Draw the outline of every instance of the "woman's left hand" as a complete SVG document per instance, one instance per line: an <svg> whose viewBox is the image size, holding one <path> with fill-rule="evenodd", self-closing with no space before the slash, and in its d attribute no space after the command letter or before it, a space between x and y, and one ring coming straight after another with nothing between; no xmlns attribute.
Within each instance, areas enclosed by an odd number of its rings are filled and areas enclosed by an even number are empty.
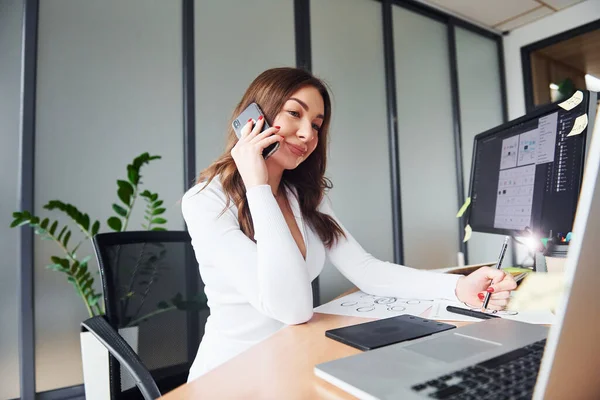
<svg viewBox="0 0 600 400"><path fill-rule="evenodd" d="M486 293L492 293L487 308L495 310L503 309L507 306L511 290L516 289L517 285L512 275L501 270L489 267L481 267L470 274L459 279L456 288L456 295L460 301L475 307L481 307Z"/></svg>

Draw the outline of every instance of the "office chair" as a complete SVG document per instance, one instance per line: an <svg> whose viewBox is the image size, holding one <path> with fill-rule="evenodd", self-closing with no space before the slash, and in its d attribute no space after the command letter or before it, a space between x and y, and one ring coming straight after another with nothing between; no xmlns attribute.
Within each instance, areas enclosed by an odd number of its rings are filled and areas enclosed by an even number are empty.
<svg viewBox="0 0 600 400"><path fill-rule="evenodd" d="M126 400L147 398L145 393L154 393L151 382L144 378L139 384L149 384L144 390L136 382L147 375L139 370L146 367L160 394L165 393L185 383L204 331L204 327L209 311L188 233L184 231L133 231L98 234L92 239L100 270L105 308L105 323L113 329L112 334L107 334L104 345L109 349L109 369L111 400ZM124 361L118 362L119 357L110 350L122 348L115 337L123 338L116 333L120 330L132 330L137 338L133 351L140 359L131 358L131 352L124 351ZM86 328L98 337L104 324L95 320L90 324L88 319ZM122 373L121 366L130 373Z"/></svg>
<svg viewBox="0 0 600 400"><path fill-rule="evenodd" d="M92 333L109 352L114 357L118 360L121 365L124 365L135 381L136 385L143 396L145 400L154 400L162 395L151 375L138 356L124 339L113 329L103 316L96 316L86 320L81 324L84 329Z"/></svg>

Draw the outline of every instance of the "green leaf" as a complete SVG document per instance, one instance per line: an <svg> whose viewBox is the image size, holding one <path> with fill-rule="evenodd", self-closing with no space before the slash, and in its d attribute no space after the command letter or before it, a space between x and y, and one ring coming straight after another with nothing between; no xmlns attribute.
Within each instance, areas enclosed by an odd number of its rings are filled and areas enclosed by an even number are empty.
<svg viewBox="0 0 600 400"><path fill-rule="evenodd" d="M80 216L79 224L87 231L89 231L90 223L90 219L88 214L82 214L84 215Z"/></svg>
<svg viewBox="0 0 600 400"><path fill-rule="evenodd" d="M74 277L75 279L75 275L78 269L78 264L76 260L71 266L70 271L69 271L73 278Z"/></svg>
<svg viewBox="0 0 600 400"><path fill-rule="evenodd" d="M122 223L120 219L116 217L110 217L107 221L108 226L114 231L119 232L121 231L122 227Z"/></svg>
<svg viewBox="0 0 600 400"><path fill-rule="evenodd" d="M87 272L87 266L84 265L79 267L77 272L76 274L76 278L79 279Z"/></svg>
<svg viewBox="0 0 600 400"><path fill-rule="evenodd" d="M150 198L152 195L152 193L147 190L144 190L140 195L140 196L150 199Z"/></svg>
<svg viewBox="0 0 600 400"><path fill-rule="evenodd" d="M54 221L54 222L51 227L49 231L51 235L54 235L57 227L58 225L58 221Z"/></svg>
<svg viewBox="0 0 600 400"><path fill-rule="evenodd" d="M166 231L167 229L163 227L154 227L150 230L155 231Z"/></svg>
<svg viewBox="0 0 600 400"><path fill-rule="evenodd" d="M133 184L133 185L137 185L139 182L139 178L140 178L138 170L137 170L130 165L127 166L128 176L129 182Z"/></svg>
<svg viewBox="0 0 600 400"><path fill-rule="evenodd" d="M151 199L152 202L153 200L153 202L157 200L158 199L158 195L159 194L156 193L152 194Z"/></svg>
<svg viewBox="0 0 600 400"><path fill-rule="evenodd" d="M154 224L163 224L167 223L167 220L163 218L154 218L151 222Z"/></svg>
<svg viewBox="0 0 600 400"><path fill-rule="evenodd" d="M94 280L92 279L94 278L89 278L82 286L82 291L84 292L92 286Z"/></svg>
<svg viewBox="0 0 600 400"><path fill-rule="evenodd" d="M60 232L57 238L60 243L62 236L65 232L67 230L67 226L65 225Z"/></svg>
<svg viewBox="0 0 600 400"><path fill-rule="evenodd" d="M18 226L23 225L28 223L28 220L20 218L21 217L16 217L12 222L10 225L10 228L13 228ZM14 214L13 215L14 217Z"/></svg>
<svg viewBox="0 0 600 400"><path fill-rule="evenodd" d="M94 236L99 232L100 226L100 222L96 220L92 227L92 236Z"/></svg>
<svg viewBox="0 0 600 400"><path fill-rule="evenodd" d="M158 215L162 214L167 210L164 208L157 208L152 211L152 215L155 216L153 215Z"/></svg>
<svg viewBox="0 0 600 400"><path fill-rule="evenodd" d="M40 225L41 228L45 230L47 229L49 223L49 219L47 218L45 218Z"/></svg>
<svg viewBox="0 0 600 400"><path fill-rule="evenodd" d="M161 206L163 204L163 200L157 200L159 201L155 201L152 205L153 208L157 208Z"/></svg>
<svg viewBox="0 0 600 400"><path fill-rule="evenodd" d="M125 204L129 207L131 203L131 194L126 189L120 188L119 188L117 192L119 199Z"/></svg>
<svg viewBox="0 0 600 400"><path fill-rule="evenodd" d="M51 265L47 265L46 268L52 270L59 272L64 272L68 271L66 270L59 264L49 264Z"/></svg>
<svg viewBox="0 0 600 400"><path fill-rule="evenodd" d="M144 224L141 224L142 227L147 230L148 229L148 225Z"/></svg>
<svg viewBox="0 0 600 400"><path fill-rule="evenodd" d="M131 196L134 193L135 189L134 185L133 185L127 181L123 180L117 180L117 184L119 189L123 189L123 190L128 192Z"/></svg>
<svg viewBox="0 0 600 400"><path fill-rule="evenodd" d="M71 236L71 231L69 230L64 237L63 242L62 242L65 248L66 247L68 246L68 242Z"/></svg>
<svg viewBox="0 0 600 400"><path fill-rule="evenodd" d="M115 212L122 217L126 217L127 215L127 210L126 210L122 207L116 204L113 204L112 207Z"/></svg>
<svg viewBox="0 0 600 400"><path fill-rule="evenodd" d="M88 295L88 302L90 306L95 306L103 295L97 294L90 293L92 294Z"/></svg>

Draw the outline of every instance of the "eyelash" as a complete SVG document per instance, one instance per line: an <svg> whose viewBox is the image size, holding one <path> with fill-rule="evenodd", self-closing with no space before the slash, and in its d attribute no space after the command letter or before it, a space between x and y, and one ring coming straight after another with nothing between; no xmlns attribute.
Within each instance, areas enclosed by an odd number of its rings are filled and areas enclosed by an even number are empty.
<svg viewBox="0 0 600 400"><path fill-rule="evenodd" d="M301 115L296 111L290 111L292 110L286 112L292 116L297 118ZM312 124L313 129L317 131L318 132L320 130L320 126L316 124Z"/></svg>

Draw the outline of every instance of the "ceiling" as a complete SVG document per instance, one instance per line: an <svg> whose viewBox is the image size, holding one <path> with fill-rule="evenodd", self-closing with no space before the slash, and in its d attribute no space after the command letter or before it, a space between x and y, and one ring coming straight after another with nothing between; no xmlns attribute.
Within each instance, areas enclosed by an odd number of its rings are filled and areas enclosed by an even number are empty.
<svg viewBox="0 0 600 400"><path fill-rule="evenodd" d="M583 1L584 0L419 0L422 2L433 6L436 8L467 20L501 32L509 31L554 13L558 11Z"/></svg>

